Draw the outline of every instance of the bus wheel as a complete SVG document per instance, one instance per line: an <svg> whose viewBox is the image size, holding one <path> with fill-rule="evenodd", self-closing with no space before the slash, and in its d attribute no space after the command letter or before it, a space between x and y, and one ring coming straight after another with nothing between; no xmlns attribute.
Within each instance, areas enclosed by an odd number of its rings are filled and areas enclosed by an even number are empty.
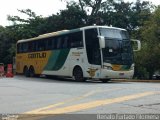
<svg viewBox="0 0 160 120"><path fill-rule="evenodd" d="M83 76L83 72L81 68L79 67L75 67L73 71L73 76L76 81L82 81L80 82L85 81L84 77Z"/></svg>
<svg viewBox="0 0 160 120"><path fill-rule="evenodd" d="M35 71L33 67L30 67L29 71L29 75L30 77L34 77L35 75Z"/></svg>
<svg viewBox="0 0 160 120"><path fill-rule="evenodd" d="M29 77L29 71L27 67L24 67L23 74L27 77Z"/></svg>

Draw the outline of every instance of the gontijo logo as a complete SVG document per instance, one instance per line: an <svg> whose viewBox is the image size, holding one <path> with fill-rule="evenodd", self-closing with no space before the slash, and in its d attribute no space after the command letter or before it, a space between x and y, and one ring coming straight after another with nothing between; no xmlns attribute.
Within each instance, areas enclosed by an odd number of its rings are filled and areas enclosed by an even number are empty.
<svg viewBox="0 0 160 120"><path fill-rule="evenodd" d="M28 54L28 58L46 58L46 53L30 53L32 54Z"/></svg>

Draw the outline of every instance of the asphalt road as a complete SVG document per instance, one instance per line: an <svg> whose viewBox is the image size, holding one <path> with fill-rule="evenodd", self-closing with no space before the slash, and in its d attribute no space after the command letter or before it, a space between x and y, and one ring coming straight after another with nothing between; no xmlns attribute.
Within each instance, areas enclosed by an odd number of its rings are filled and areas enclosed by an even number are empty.
<svg viewBox="0 0 160 120"><path fill-rule="evenodd" d="M119 118L126 117L123 115L132 115L127 117L136 117L134 115L149 114L160 114L160 87L160 83L144 82L117 82L102 83L98 81L77 82L72 80L66 79L58 79L56 80L44 78L27 78L23 76L16 76L13 78L0 78L0 114L4 115L7 114L12 114L33 115L37 115L41 118L35 118L38 119L52 119L71 120L71 118L75 120L88 120L107 119L111 117L119 116ZM156 119L159 118L160 120L160 115L158 116L152 116ZM139 116L143 118L145 116ZM23 117L23 119L28 117Z"/></svg>

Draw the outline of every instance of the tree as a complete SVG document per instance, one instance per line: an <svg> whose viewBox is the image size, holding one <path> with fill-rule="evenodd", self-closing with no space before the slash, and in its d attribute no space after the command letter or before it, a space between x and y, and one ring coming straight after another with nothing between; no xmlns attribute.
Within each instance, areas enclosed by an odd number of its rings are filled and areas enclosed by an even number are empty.
<svg viewBox="0 0 160 120"><path fill-rule="evenodd" d="M63 10L60 11L59 16L59 22L58 20L59 24L59 28L64 29L71 29L80 27L85 26L86 22L87 15L86 12L81 10L79 5L77 3L73 2L67 4L67 9Z"/></svg>
<svg viewBox="0 0 160 120"><path fill-rule="evenodd" d="M148 74L150 80L155 71L160 70L160 51L160 20L160 8L159 6L151 16L149 20L145 22L143 28L141 29L142 43L142 48L141 52L137 54L136 59L138 59L137 61L137 65L140 65L142 67L147 69L145 70L149 73ZM140 68L138 66L136 67Z"/></svg>
<svg viewBox="0 0 160 120"><path fill-rule="evenodd" d="M3 54L3 33L5 28L2 26L0 26L0 63L3 62L3 56L2 58Z"/></svg>
<svg viewBox="0 0 160 120"><path fill-rule="evenodd" d="M13 30L14 28L14 33L18 34L15 36L17 36L17 40L19 39L23 39L33 37L39 35L39 32L40 34L42 29L38 27L42 24L44 24L45 21L43 17L41 16L36 15L34 12L29 9L25 9L27 10L17 10L23 14L27 15L28 17L27 19L23 19L18 16L10 16L9 14L8 19L8 20L13 22L13 25L8 27L11 27L9 28Z"/></svg>
<svg viewBox="0 0 160 120"><path fill-rule="evenodd" d="M11 48L12 43L13 45L13 41L14 40L10 39L9 33L8 35L8 30L6 28L2 27L0 27L0 62L5 63L11 63L13 55L12 57L12 53L11 55L9 51L8 52L9 48ZM13 50L12 52L14 52Z"/></svg>
<svg viewBox="0 0 160 120"><path fill-rule="evenodd" d="M29 16L29 18L27 19L22 19L18 16L8 16L8 20L12 21L13 23L13 25L12 26L8 26L4 27L0 26L0 62L2 62L6 64L11 63L12 63L13 56L15 56L16 43L17 41L18 40L27 38L37 36L40 31L44 29L38 29L40 24L42 24L44 19L40 16L36 16L36 14L30 10L28 9L26 10L18 10L21 12Z"/></svg>
<svg viewBox="0 0 160 120"><path fill-rule="evenodd" d="M79 4L82 11L84 12L85 11L89 11L89 7L91 10L90 15L92 16L97 15L98 12L101 7L102 2L103 4L102 0L79 0Z"/></svg>

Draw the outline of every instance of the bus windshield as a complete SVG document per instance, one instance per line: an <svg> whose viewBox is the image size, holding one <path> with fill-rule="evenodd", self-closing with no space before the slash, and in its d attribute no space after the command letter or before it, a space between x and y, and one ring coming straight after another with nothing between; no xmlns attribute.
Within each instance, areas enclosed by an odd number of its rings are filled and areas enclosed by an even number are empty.
<svg viewBox="0 0 160 120"><path fill-rule="evenodd" d="M131 45L128 33L126 32L128 31L116 29L100 28L100 35L105 37L105 42L106 40L105 45L106 47L102 49L103 56L103 60L105 63L118 64L127 65L131 65L133 62L133 54Z"/></svg>

